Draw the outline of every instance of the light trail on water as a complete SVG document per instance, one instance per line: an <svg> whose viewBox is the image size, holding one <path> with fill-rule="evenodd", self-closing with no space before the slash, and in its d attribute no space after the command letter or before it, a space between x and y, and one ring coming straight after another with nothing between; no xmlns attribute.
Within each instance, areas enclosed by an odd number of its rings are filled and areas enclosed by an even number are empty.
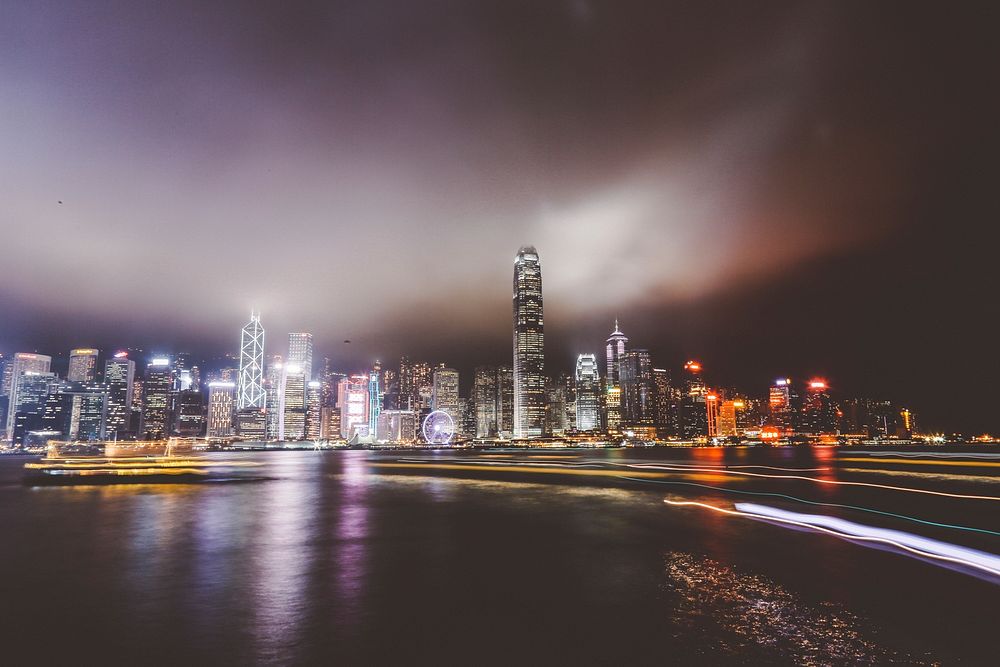
<svg viewBox="0 0 1000 667"><path fill-rule="evenodd" d="M936 522L915 517L860 506L812 501L780 493L748 491L691 482L676 481L622 477L625 479L636 482L678 486L685 486L709 489L733 494L780 498L810 505L846 509L872 513L937 527L992 535L1000 537L1000 531L996 531L973 527Z"/></svg>
<svg viewBox="0 0 1000 667"><path fill-rule="evenodd" d="M893 547L920 557L973 569L1000 579L1000 556L900 531L873 527L823 515L808 515L751 503L737 503L734 510L696 501L676 501L664 498L664 503L673 506L684 506L697 507L728 515L761 520L799 527L824 533L846 540L879 544Z"/></svg>
<svg viewBox="0 0 1000 667"><path fill-rule="evenodd" d="M644 470L663 470L675 472L697 471L771 479L798 480L830 485L866 487L892 491L906 492L960 499L982 500L989 501L1000 501L1000 497L970 494L961 494L908 487L904 487L866 482L839 480L832 480L796 475L773 475L761 473L741 472L712 468L688 468L673 466L664 466L652 464L626 464L626 467Z"/></svg>

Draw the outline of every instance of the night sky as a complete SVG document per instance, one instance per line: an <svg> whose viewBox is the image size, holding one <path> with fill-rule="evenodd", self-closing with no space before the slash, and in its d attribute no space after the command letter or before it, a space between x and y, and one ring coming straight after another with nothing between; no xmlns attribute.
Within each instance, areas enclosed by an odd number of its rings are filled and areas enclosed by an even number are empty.
<svg viewBox="0 0 1000 667"><path fill-rule="evenodd" d="M467 370L479 363L510 363L512 260L520 244L536 245L543 265L548 367L567 371L578 352L599 352L616 316L635 346L650 348L657 366L679 367L687 357L703 361L710 382L762 393L774 377L824 375L839 394L892 398L918 411L925 428L996 430L996 245L986 240L997 221L997 11L986 3L784 2L160 2L58 2L6 0L0 10L0 350L65 354L70 346L136 347L210 355L233 351L251 306L262 310L271 352L284 352L288 330L314 331L318 353L348 372L403 353Z"/></svg>

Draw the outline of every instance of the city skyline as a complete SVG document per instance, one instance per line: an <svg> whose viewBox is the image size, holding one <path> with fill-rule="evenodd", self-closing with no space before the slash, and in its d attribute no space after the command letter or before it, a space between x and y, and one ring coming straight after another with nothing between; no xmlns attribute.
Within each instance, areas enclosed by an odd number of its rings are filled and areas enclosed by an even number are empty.
<svg viewBox="0 0 1000 667"><path fill-rule="evenodd" d="M375 3L351 17L365 27L356 33L307 3L276 21L268 8L199 7L200 30L189 30L187 15L167 7L94 5L89 13L26 5L13 7L0 30L4 118L2 125L5 273L0 285L0 346L7 350L159 345L207 356L232 345L227 323L257 307L276 332L310 331L337 362L412 354L471 370L484 356L501 362L506 351L507 258L496 250L533 242L546 259L549 361L567 366L619 316L656 357L704 359L742 385L779 373L828 376L862 394L910 394L931 422L950 423L971 412L973 429L986 429L993 391L945 392L944 385L990 388L995 372L987 328L996 305L980 302L968 287L990 283L990 246L977 242L976 222L991 218L990 171L977 129L989 38L968 7L944 16L928 8L784 3L675 11L668 5L620 8L582 1L544 6L463 6L452 21L410 6ZM360 253L377 258L361 289L345 278ZM411 25L441 52L394 37ZM953 34L963 39L932 53L923 47ZM96 260L115 256L115 270L94 270ZM249 267L262 267L263 278L247 280ZM123 103L119 85L133 92Z"/></svg>
<svg viewBox="0 0 1000 667"><path fill-rule="evenodd" d="M261 312L251 310L250 321L241 329L239 354L227 353L223 367L193 360L189 352L178 352L175 359L156 352L147 354L146 372L136 379L139 435L156 438L219 431L219 398L231 413L232 436L296 441L331 433L324 409L339 414L339 435L351 440L354 424L365 424L365 437L374 438L382 411L418 416L421 402L427 410L447 411L462 438L503 436L517 439L558 436L568 431L634 434L636 437L694 439L745 435L765 439L804 435L954 433L963 429L928 427L906 397L866 396L837 389L825 376L792 379L782 374L767 386L740 387L721 379L725 370L705 382L703 363L688 359L682 366L652 355L624 333L617 318L605 343L604 360L582 351L569 371L545 369L540 255L534 246L522 246L513 260L513 361L511 399L502 399L498 374L502 366L477 366L462 384L461 373L443 362L413 364L407 355L400 356L398 370L376 359L359 375L332 370L328 356L319 375L311 371L315 346L311 332L289 332L287 354L266 355ZM96 384L101 349L76 347L68 352L65 383L92 384L75 389L74 421L80 410L80 403L95 389L105 393L101 409L111 416L100 421L101 435L126 433L123 399L132 396L130 376L124 389L122 363L134 369L136 361L120 350L105 360L104 383ZM53 395L72 394L73 387L59 385L59 373L49 373L53 357L18 351L9 360L2 356L8 440L14 435L19 368L42 370ZM240 406L238 398L228 401L220 391L230 384L262 393L259 403ZM498 424L503 400L510 400L512 426L509 432ZM479 387L481 382L489 382L495 395L488 408L480 404L487 395ZM185 410L190 405L191 432L184 431ZM202 388L200 377L204 370L210 379ZM357 390L343 387L357 377ZM399 433L399 420L385 424ZM25 437L23 424L15 441ZM424 368L418 381L413 369Z"/></svg>

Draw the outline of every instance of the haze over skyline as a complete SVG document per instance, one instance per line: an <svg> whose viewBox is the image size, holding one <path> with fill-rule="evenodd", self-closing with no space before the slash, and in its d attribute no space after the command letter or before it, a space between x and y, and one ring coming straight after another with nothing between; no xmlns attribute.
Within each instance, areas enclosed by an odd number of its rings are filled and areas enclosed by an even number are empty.
<svg viewBox="0 0 1000 667"><path fill-rule="evenodd" d="M217 3L89 3L84 7L36 2L10 4L0 25L0 221L3 237L0 296L0 349L62 353L79 344L111 349L129 344L210 355L232 352L251 306L262 311L270 351L280 352L289 331L315 332L318 350L346 370L405 354L466 368L510 359L510 262L521 244L537 246L545 274L546 369L564 371L578 352L599 352L616 316L636 346L650 348L658 364L675 365L696 356L721 383L761 389L777 375L824 375L848 393L891 396L915 407L929 427L994 428L992 380L998 369L988 326L997 306L978 291L995 280L979 226L995 217L987 146L994 106L985 101L991 58L989 26L972 8L923 9L901 4L824 3L678 4L600 3Z"/></svg>

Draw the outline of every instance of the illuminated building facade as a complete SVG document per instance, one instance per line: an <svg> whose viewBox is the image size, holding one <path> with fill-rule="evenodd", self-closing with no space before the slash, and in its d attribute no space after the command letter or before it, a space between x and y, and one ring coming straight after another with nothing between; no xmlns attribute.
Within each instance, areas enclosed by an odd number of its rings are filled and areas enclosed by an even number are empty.
<svg viewBox="0 0 1000 667"><path fill-rule="evenodd" d="M601 385L597 362L595 354L579 354L577 361L574 375L575 391L575 426L577 431L594 431L600 429L600 389Z"/></svg>
<svg viewBox="0 0 1000 667"><path fill-rule="evenodd" d="M264 386L264 330L260 322L260 313L251 312L250 321L243 327L241 337L241 347L239 364L237 410L261 409L266 407L266 394Z"/></svg>
<svg viewBox="0 0 1000 667"><path fill-rule="evenodd" d="M298 332L296 333L290 333L288 340L289 350L286 362L292 365L298 366L303 374L306 382L312 380L313 352L313 337L312 333Z"/></svg>
<svg viewBox="0 0 1000 667"><path fill-rule="evenodd" d="M104 373L104 381L108 391L108 399L106 429L107 437L115 440L124 438L131 433L131 417L133 410L133 386L135 378L135 362L127 358L127 353L119 352L105 362Z"/></svg>
<svg viewBox="0 0 1000 667"><path fill-rule="evenodd" d="M618 367L621 392L621 416L623 426L631 427L642 426L656 426L656 394L651 360L648 350L642 349L627 350L623 357L619 359Z"/></svg>
<svg viewBox="0 0 1000 667"><path fill-rule="evenodd" d="M744 412L746 407L745 401L741 399L723 400L719 408L717 428L717 435L723 437L731 437L739 435L741 424L740 413Z"/></svg>
<svg viewBox="0 0 1000 667"><path fill-rule="evenodd" d="M621 397L622 391L620 386L607 386L605 393L604 400L606 428L609 433L617 433L621 431Z"/></svg>
<svg viewBox="0 0 1000 667"><path fill-rule="evenodd" d="M496 384L497 391L496 398L497 428L497 436L508 440L512 437L514 420L513 415L514 395L513 368L505 366L497 367Z"/></svg>
<svg viewBox="0 0 1000 667"><path fill-rule="evenodd" d="M377 440L382 443L407 444L412 444L417 441L418 423L418 416L416 412L408 410L385 410L380 413L377 428Z"/></svg>
<svg viewBox="0 0 1000 667"><path fill-rule="evenodd" d="M545 422L544 328L541 267L538 254L533 246L521 247L514 261L513 294L513 339L514 357L513 372L514 394L514 438L538 437L543 434Z"/></svg>
<svg viewBox="0 0 1000 667"><path fill-rule="evenodd" d="M684 439L693 439L708 436L708 409L706 405L706 396L708 392L702 377L702 366L699 362L691 360L684 365L684 383L683 392L679 402L678 420L679 424L679 435Z"/></svg>
<svg viewBox="0 0 1000 667"><path fill-rule="evenodd" d="M433 375L431 367L427 362L418 362L413 364L411 368L412 380L412 399L410 407L417 410L430 409L431 407L433 391Z"/></svg>
<svg viewBox="0 0 1000 667"><path fill-rule="evenodd" d="M229 381L213 381L208 384L208 414L206 436L211 439L225 439L234 436L234 421L236 401L236 383Z"/></svg>
<svg viewBox="0 0 1000 667"><path fill-rule="evenodd" d="M769 389L768 402L768 420L771 425L777 428L779 432L788 433L794 432L798 425L798 413L799 407L798 395L790 378L778 378Z"/></svg>
<svg viewBox="0 0 1000 667"><path fill-rule="evenodd" d="M279 440L286 441L297 441L305 438L306 405L306 389L307 383L304 369L296 364L290 362L283 365L283 389L281 399L281 419L279 427Z"/></svg>
<svg viewBox="0 0 1000 667"><path fill-rule="evenodd" d="M496 437L498 431L497 422L498 397L497 390L497 368L490 366L479 366L474 369L473 390L472 398L475 415L475 437L482 438Z"/></svg>
<svg viewBox="0 0 1000 667"><path fill-rule="evenodd" d="M142 417L141 428L144 438L148 440L156 440L165 438L168 434L169 418L173 377L169 358L154 358L147 365L143 383Z"/></svg>
<svg viewBox="0 0 1000 667"><path fill-rule="evenodd" d="M837 432L837 409L831 398L827 382L819 378L813 378L807 384L800 416L799 432L812 435L833 434Z"/></svg>
<svg viewBox="0 0 1000 667"><path fill-rule="evenodd" d="M620 364L626 353L627 345L629 339L620 331L618 320L616 318L614 330L606 341L606 378L607 386L619 386L620 380Z"/></svg>
<svg viewBox="0 0 1000 667"><path fill-rule="evenodd" d="M558 382L551 382L546 390L546 417L545 434L552 436L563 435L568 429L566 401L566 390L564 385Z"/></svg>
<svg viewBox="0 0 1000 667"><path fill-rule="evenodd" d="M378 417L382 409L382 405L380 383L380 369L377 361L376 366L369 374L368 397L368 422L369 434L375 435L377 429Z"/></svg>
<svg viewBox="0 0 1000 667"><path fill-rule="evenodd" d="M338 385L338 404L340 408L340 434L342 438L349 439L359 428L367 434L369 397L368 392L369 374L356 374L341 379Z"/></svg>
<svg viewBox="0 0 1000 667"><path fill-rule="evenodd" d="M323 406L321 410L321 427L320 438L326 440L335 440L341 438L341 414L340 409L332 405L327 406Z"/></svg>
<svg viewBox="0 0 1000 667"><path fill-rule="evenodd" d="M48 372L24 371L15 376L14 387L16 391L11 407L12 413L8 425L11 432L11 440L13 445L18 446L24 444L27 433L39 429L42 425L42 419L47 398L59 383L59 379L54 373Z"/></svg>
<svg viewBox="0 0 1000 667"><path fill-rule="evenodd" d="M195 388L183 389L176 393L174 404L174 434L185 437L199 437L205 433L205 407L202 393Z"/></svg>
<svg viewBox="0 0 1000 667"><path fill-rule="evenodd" d="M321 437L322 427L322 382L313 380L307 383L306 394L306 405L305 438L308 440L316 440Z"/></svg>
<svg viewBox="0 0 1000 667"><path fill-rule="evenodd" d="M459 374L457 370L441 366L433 370L432 409L444 411L450 416L457 428L461 423L462 416L459 403Z"/></svg>
<svg viewBox="0 0 1000 667"><path fill-rule="evenodd" d="M266 368L265 381L266 403L265 423L266 439L271 440L279 439L282 416L282 399L284 386L284 364L281 355L273 355L269 360Z"/></svg>
<svg viewBox="0 0 1000 667"><path fill-rule="evenodd" d="M716 393L708 393L705 395L706 417L706 421L707 437L712 438L719 436L718 425L718 418L720 398Z"/></svg>
<svg viewBox="0 0 1000 667"><path fill-rule="evenodd" d="M99 350L91 348L79 348L71 350L69 360L69 364L66 379L71 382L92 382L96 380L96 375L97 363Z"/></svg>
<svg viewBox="0 0 1000 667"><path fill-rule="evenodd" d="M614 329L606 342L606 356L605 395L604 400L606 428L610 432L618 432L622 424L622 418L621 409L622 405L621 364L626 354L628 339L620 330L617 318Z"/></svg>
<svg viewBox="0 0 1000 667"><path fill-rule="evenodd" d="M412 409L415 403L416 390L414 380L414 366L409 357L404 355L400 360L398 376L398 395L396 403L397 409L406 410Z"/></svg>
<svg viewBox="0 0 1000 667"><path fill-rule="evenodd" d="M13 358L7 362L10 369L10 390L8 396L8 411L6 440L10 441L14 438L15 417L19 404L19 396L24 377L28 374L48 374L51 366L51 356L22 352L15 354Z"/></svg>
<svg viewBox="0 0 1000 667"><path fill-rule="evenodd" d="M652 372L655 391L655 423L657 436L661 438L677 435L677 399L672 384L669 370L661 368L654 368Z"/></svg>

